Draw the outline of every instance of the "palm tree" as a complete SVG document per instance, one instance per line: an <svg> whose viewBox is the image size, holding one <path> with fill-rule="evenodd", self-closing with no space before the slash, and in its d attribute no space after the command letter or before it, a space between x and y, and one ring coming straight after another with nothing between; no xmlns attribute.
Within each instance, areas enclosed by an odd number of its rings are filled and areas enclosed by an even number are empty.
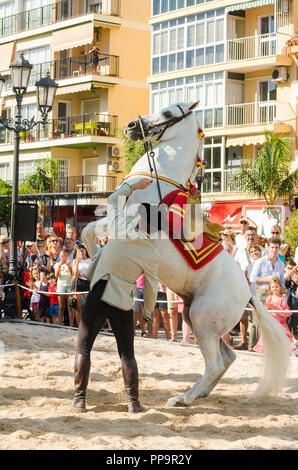
<svg viewBox="0 0 298 470"><path fill-rule="evenodd" d="M261 199L265 199L269 207L273 206L277 198L291 197L293 195L297 181L297 170L291 172L290 168L292 159L292 138L286 137L277 137L271 132L267 130L265 134L266 141L256 160L252 162L243 163L240 169L235 173L234 177L237 182L242 184L243 190L249 193L255 194Z"/></svg>

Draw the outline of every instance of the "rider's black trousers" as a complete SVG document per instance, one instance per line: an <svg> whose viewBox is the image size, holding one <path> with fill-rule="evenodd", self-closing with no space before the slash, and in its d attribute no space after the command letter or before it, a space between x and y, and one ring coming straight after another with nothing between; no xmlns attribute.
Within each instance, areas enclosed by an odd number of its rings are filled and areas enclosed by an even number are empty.
<svg viewBox="0 0 298 470"><path fill-rule="evenodd" d="M125 311L109 305L101 300L102 295L107 281L101 279L88 294L79 327L77 353L82 355L89 359L93 344L98 334L105 324L106 319L109 319L116 340L119 355L122 362L127 362L134 358L134 334L133 311Z"/></svg>

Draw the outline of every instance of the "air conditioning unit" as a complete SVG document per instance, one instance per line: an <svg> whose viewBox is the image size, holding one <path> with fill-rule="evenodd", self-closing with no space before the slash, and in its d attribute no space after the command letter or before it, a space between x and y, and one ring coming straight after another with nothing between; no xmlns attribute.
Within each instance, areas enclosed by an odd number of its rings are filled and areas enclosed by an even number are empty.
<svg viewBox="0 0 298 470"><path fill-rule="evenodd" d="M109 160L108 163L108 168L110 172L121 172L122 170L122 163L121 161Z"/></svg>
<svg viewBox="0 0 298 470"><path fill-rule="evenodd" d="M115 157L119 158L121 155L121 151L120 147L116 146L109 146L108 149L108 154L109 158L114 157Z"/></svg>
<svg viewBox="0 0 298 470"><path fill-rule="evenodd" d="M275 82L284 82L288 80L289 76L288 70L287 67L282 66L280 67L276 67L276 68L272 70L272 81Z"/></svg>

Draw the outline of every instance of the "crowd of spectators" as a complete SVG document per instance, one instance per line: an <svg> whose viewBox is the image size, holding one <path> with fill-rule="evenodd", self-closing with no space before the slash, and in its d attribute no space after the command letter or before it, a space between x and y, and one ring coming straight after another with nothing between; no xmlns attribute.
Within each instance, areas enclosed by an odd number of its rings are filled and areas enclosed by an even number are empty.
<svg viewBox="0 0 298 470"><path fill-rule="evenodd" d="M38 223L36 227L36 242L28 242L18 250L18 264L22 265L28 275L25 277L24 286L31 290L27 293L33 318L38 321L78 327L89 288L89 282L85 275L91 261L87 249L79 239L77 229L71 226L67 227L64 239L57 235L52 227L46 233L42 224ZM221 233L221 245L240 266L246 277L251 293L259 298L269 310L275 310L281 313L272 312L294 341L298 339L298 263L297 249L293 261L290 257L290 247L283 241L281 228L277 225L271 226L271 237L260 244L256 224L247 217L242 217L240 221L241 231L237 234L230 226ZM182 319L183 300L161 283L158 288L156 305L153 314L152 325L147 324L142 316L144 281L144 274L137 280L137 289L134 307L135 330L140 329L141 336L157 339L162 327L167 340L177 341L177 331L182 329L182 343L196 342L189 327ZM233 348L262 352L262 342L251 311L246 309L238 325L242 341ZM3 236L0 240L0 286L3 285L7 276L10 256L10 239ZM222 337L228 344L232 344L231 331ZM98 246L104 246L108 241L106 236L103 240L98 240ZM106 328L111 331L110 325L107 320Z"/></svg>
<svg viewBox="0 0 298 470"><path fill-rule="evenodd" d="M91 261L88 253L83 243L79 240L76 227L67 226L64 240L55 233L51 227L46 235L43 225L38 223L36 227L36 242L26 242L25 246L20 246L18 250L18 265L29 275L24 277L23 286L28 289L30 302L28 309L31 314L31 318L37 321L72 326L79 326L83 306L89 287L89 283L85 275L87 268ZM10 239L3 236L0 242L1 247L0 270L0 285L4 284L8 271L10 255ZM66 295L72 292L78 292L78 294Z"/></svg>
<svg viewBox="0 0 298 470"><path fill-rule="evenodd" d="M271 230L271 237L262 241L265 246L260 245L256 224L247 217L242 217L240 221L241 231L238 235L229 227L222 232L222 246L234 259L238 263L245 274L252 294L258 297L269 311L271 315L275 317L284 328L287 335L292 341L291 352L295 351L295 343L298 339L298 266L297 251L292 254L288 244L282 240L282 229L277 225L272 225ZM233 348L258 352L263 352L262 338L260 338L258 329L251 311L246 309L239 323L241 342ZM225 335L224 339L228 344L230 341L230 335ZM294 261L289 257L294 255Z"/></svg>

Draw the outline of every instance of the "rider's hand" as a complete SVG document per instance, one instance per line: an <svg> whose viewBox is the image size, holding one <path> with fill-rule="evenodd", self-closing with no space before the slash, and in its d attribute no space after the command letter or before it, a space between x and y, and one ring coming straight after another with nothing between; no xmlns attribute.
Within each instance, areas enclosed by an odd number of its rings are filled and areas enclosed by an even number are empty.
<svg viewBox="0 0 298 470"><path fill-rule="evenodd" d="M142 178L142 179L131 185L131 187L133 191L137 189L145 189L152 183L152 179L146 178Z"/></svg>

